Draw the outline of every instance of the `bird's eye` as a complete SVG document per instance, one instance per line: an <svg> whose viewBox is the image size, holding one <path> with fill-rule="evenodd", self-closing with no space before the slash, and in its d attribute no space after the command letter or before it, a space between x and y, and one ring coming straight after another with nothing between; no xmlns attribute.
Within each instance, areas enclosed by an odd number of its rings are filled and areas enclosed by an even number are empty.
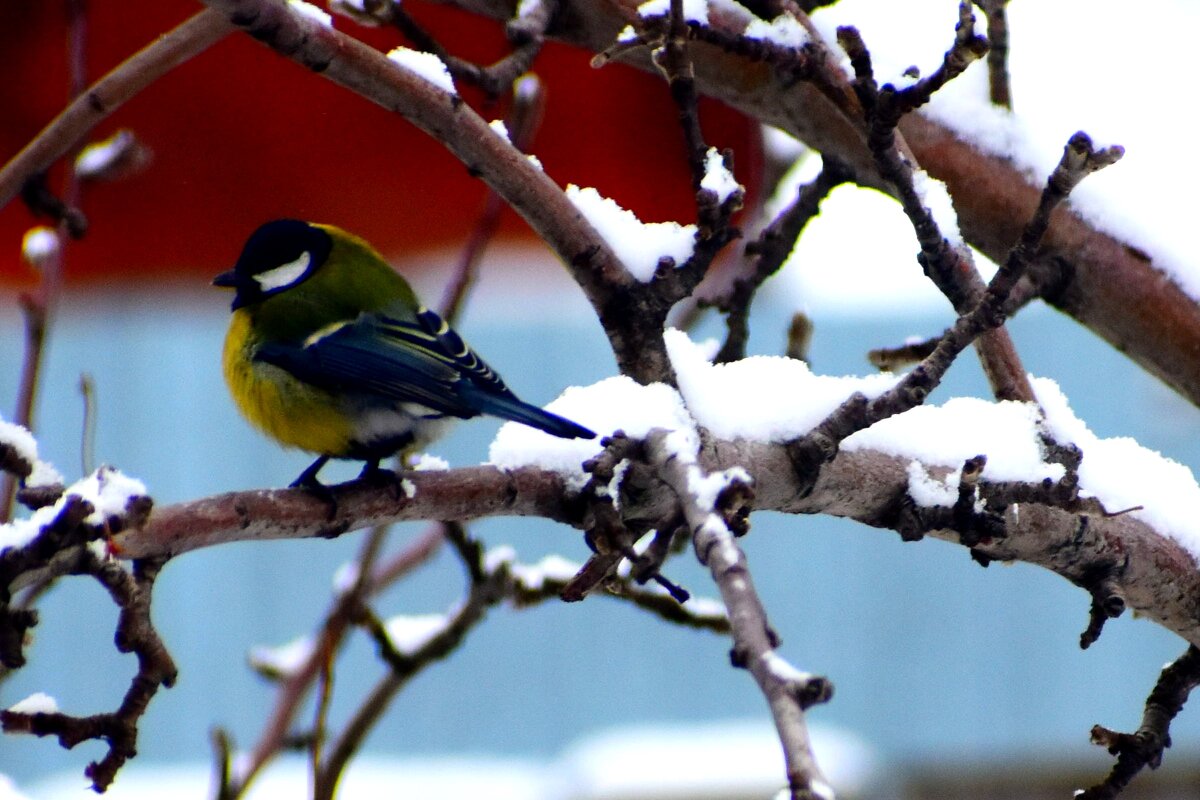
<svg viewBox="0 0 1200 800"><path fill-rule="evenodd" d="M291 285L304 275L308 269L311 262L311 253L305 250L295 260L257 274L254 278L263 292L268 292Z"/></svg>

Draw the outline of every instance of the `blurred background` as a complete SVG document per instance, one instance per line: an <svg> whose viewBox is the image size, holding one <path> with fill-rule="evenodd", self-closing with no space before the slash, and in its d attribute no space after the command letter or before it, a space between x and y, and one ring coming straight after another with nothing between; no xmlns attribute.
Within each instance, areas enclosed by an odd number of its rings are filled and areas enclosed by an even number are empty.
<svg viewBox="0 0 1200 800"><path fill-rule="evenodd" d="M235 34L143 92L96 132L131 128L156 155L147 170L127 180L90 188L82 199L92 230L66 250L67 289L52 328L34 423L43 455L71 481L81 474L82 373L96 384L96 458L144 481L159 506L224 491L286 485L310 460L265 441L239 418L222 385L218 354L228 316L228 296L206 285L232 263L247 233L265 219L288 215L341 225L372 240L435 304L483 203L483 190L441 147L403 122ZM1052 574L1022 565L978 568L962 548L931 541L903 545L895 535L837 520L760 513L743 545L791 663L834 680L834 700L810 713L834 783L849 797L1013 797L1055 796L1103 777L1111 759L1086 741L1092 724L1132 730L1161 667L1185 650L1179 638L1130 616L1111 622L1090 651L1078 650L1090 598ZM730 669L724 638L668 626L618 602L594 597L581 604L496 611L449 660L418 676L371 736L342 796L371 797L381 782L411 797L766 797L782 775L764 704L748 675ZM167 565L155 589L155 618L181 670L177 686L158 694L144 720L138 758L110 793L131 798L144 786L179 797L204 797L210 730L222 726L242 748L254 743L275 692L245 664L252 646L284 644L311 630L330 601L333 574L359 547L358 533L333 541L242 544L188 554ZM818 373L866 372L866 350L938 333L952 320L948 308L922 281L909 226L893 202L871 192L838 189L782 274L770 282L755 305L750 352L780 354L791 315L803 308L816 324L810 358ZM1012 7L1014 97L1036 140L1052 154L1078 126L1131 150L1105 191L1150 231L1165 203L1156 161L1178 113L1132 85L1110 53L1158 25L1200 21L1190 4L1160 0L1132 11L1110 2L1081 21L1057 9ZM620 66L591 70L587 54L551 45L536 65L548 88L548 113L532 148L555 180L594 186L649 221L690 217L692 205L674 109L661 82ZM515 216L508 213L458 328L526 401L546 404L569 385L591 383L616 370L600 328L579 291ZM1058 379L1080 417L1102 436L1129 436L1189 466L1200 462L1197 410L1068 319L1035 305L1010 326L1029 371ZM42 690L71 714L115 707L133 672L132 660L113 651L114 608L94 583L66 580L43 601L28 666L0 686L0 707ZM64 17L60 3L0 4L0 41L14 70L0 86L0 158L11 158L66 102ZM39 277L20 261L20 240L35 219L16 201L0 211L0 416L10 419L24 348L18 295ZM51 741L7 736L0 744L0 769L32 800L88 795L82 767L102 751L93 743L68 753ZM88 61L91 80L199 7L185 0L89 8ZM836 6L875 44L895 41L935 65L949 40L956 3L931 0L909 4L898 23L894 3L859 1ZM382 599L381 615L441 613L458 601L464 581L453 554L445 552ZM526 563L552 552L581 562L588 553L578 532L536 520L487 520L470 528L490 545L511 544ZM1194 796L1200 780L1200 716L1184 709L1160 775L1138 780L1130 797ZM445 9L414 6L412 11L459 54L486 62L505 52L496 27ZM761 151L757 127L715 104L705 104L703 120L711 143L736 149L735 173L752 194ZM344 721L381 673L368 642L356 641L337 668L332 723ZM496 422L467 422L430 450L456 467L485 461ZM932 400L988 392L976 365L965 357ZM714 594L704 572L679 557L667 573L698 596ZM1047 71L1045 38L1056 31L1063 84ZM339 20L338 26L386 48L400 39ZM694 782L716 760L735 783ZM400 547L424 527L396 526L391 546ZM722 336L719 320L703 319L693 337ZM1196 164L1174 165L1174 184L1188 187ZM465 90L468 101L490 118L504 113ZM278 797L305 791L281 773ZM326 475L352 478L356 465Z"/></svg>

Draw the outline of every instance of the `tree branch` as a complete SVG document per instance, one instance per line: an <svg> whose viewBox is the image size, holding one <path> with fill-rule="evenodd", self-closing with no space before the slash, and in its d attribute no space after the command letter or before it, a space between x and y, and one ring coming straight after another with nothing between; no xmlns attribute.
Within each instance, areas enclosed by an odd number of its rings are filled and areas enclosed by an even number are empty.
<svg viewBox="0 0 1200 800"><path fill-rule="evenodd" d="M1155 687L1147 699L1141 726L1134 734L1119 733L1097 725L1092 729L1092 742L1105 748L1118 759L1109 775L1103 782L1075 795L1078 800L1111 800L1119 795L1134 777L1147 766L1153 769L1160 765L1164 750L1171 745L1170 724L1182 709L1190 694L1200 682L1200 650L1193 644L1181 657L1164 668Z"/></svg>
<svg viewBox="0 0 1200 800"><path fill-rule="evenodd" d="M728 482L716 499L715 507L706 507L695 495L695 484L712 476L668 448L665 432L652 433L647 442L647 457L656 465L682 506L683 514L692 533L695 552L701 563L708 567L727 608L734 642L731 654L732 665L749 670L768 703L783 748L791 800L817 800L831 794L814 756L804 714L807 707L831 698L832 686L823 678L803 673L792 667L776 652L779 642L752 581L744 552L736 543L731 525L741 529L742 504L750 500L754 492L736 474L727 476Z"/></svg>
<svg viewBox="0 0 1200 800"><path fill-rule="evenodd" d="M1057 214L1030 269L1044 285L1057 286L1045 299L1092 330L1190 400L1200 405L1200 306L1169 279L1148 254L1091 225L1067 208ZM858 183L891 192L874 168L861 125L818 87L806 83L762 60L698 41L691 52L697 90L766 123L783 129L820 152L835 157L851 169ZM1002 157L986 153L942 123L916 112L900 120L899 129L916 159L930 175L945 183L953 197L964 239L995 261L1002 262L1038 203L1040 188L1029 181L1019 167ZM546 35L598 53L606 49L624 26L636 21L636 0L568 0ZM502 21L510 15L509 0L445 0L451 5ZM738 35L749 20L732 15L710 18L709 29L727 38ZM634 49L622 61L649 72L657 71L645 53Z"/></svg>
<svg viewBox="0 0 1200 800"><path fill-rule="evenodd" d="M231 493L155 509L145 524L113 538L124 557L174 556L207 546L235 541L317 537L386 523L422 519L468 520L493 516L538 516L581 527L586 503L568 490L561 476L528 466L506 472L492 467L470 467L444 471L407 473L402 476L416 492L400 499L358 482L332 487L338 499L338 518L329 523L325 504L296 489ZM1131 609L1158 622L1190 642L1200 645L1200 616L1192 599L1200 594L1200 573L1188 552L1131 513L1108 517L1089 507L1070 508L1042 499L1041 484L1032 484L1021 498L1019 510L1009 507L1015 490L1001 485L992 508L1001 508L1005 537L976 543L972 549L992 560L1020 560L1049 569L1086 588L1101 565ZM866 449L838 452L809 487L796 475L786 445L772 443L712 440L708 446L714 458L705 465L711 472L741 465L755 483L754 509L796 514L826 514L854 519L872 527L901 530L910 460ZM625 519L659 520L671 518L675 507L671 498L649 485L621 503ZM930 535L959 543L960 534L944 526L925 531ZM927 465L931 475L943 474L952 468ZM24 572L15 585L26 585L34 576ZM49 565L61 569L66 554ZM1090 522L1081 531L1080 513ZM983 481L981 491L990 491L991 483Z"/></svg>

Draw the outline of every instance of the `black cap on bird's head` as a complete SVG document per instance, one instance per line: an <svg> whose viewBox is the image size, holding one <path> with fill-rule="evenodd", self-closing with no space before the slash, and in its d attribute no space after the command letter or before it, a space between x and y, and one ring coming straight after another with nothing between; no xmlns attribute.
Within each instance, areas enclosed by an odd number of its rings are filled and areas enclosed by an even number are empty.
<svg viewBox="0 0 1200 800"><path fill-rule="evenodd" d="M322 228L300 220L282 219L264 223L247 240L234 267L213 279L215 286L234 288L237 292L232 305L234 310L258 302L294 286L309 277L328 257L333 244L330 234Z"/></svg>

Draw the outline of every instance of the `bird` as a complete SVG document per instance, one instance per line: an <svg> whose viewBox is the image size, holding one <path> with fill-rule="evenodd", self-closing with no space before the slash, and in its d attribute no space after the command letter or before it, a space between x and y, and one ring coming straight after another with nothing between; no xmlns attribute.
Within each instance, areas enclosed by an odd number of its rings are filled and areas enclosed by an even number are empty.
<svg viewBox="0 0 1200 800"><path fill-rule="evenodd" d="M233 268L216 276L212 284L235 290L222 356L223 374L235 404L251 424L283 445L315 453L318 457L291 484L331 497L317 475L330 458L364 461L361 479L381 476L380 460L428 445L455 420L487 415L521 423L564 439L592 439L597 435L584 426L520 400L439 314L422 306L406 280L365 240L334 225L279 218L262 224L248 237Z"/></svg>

